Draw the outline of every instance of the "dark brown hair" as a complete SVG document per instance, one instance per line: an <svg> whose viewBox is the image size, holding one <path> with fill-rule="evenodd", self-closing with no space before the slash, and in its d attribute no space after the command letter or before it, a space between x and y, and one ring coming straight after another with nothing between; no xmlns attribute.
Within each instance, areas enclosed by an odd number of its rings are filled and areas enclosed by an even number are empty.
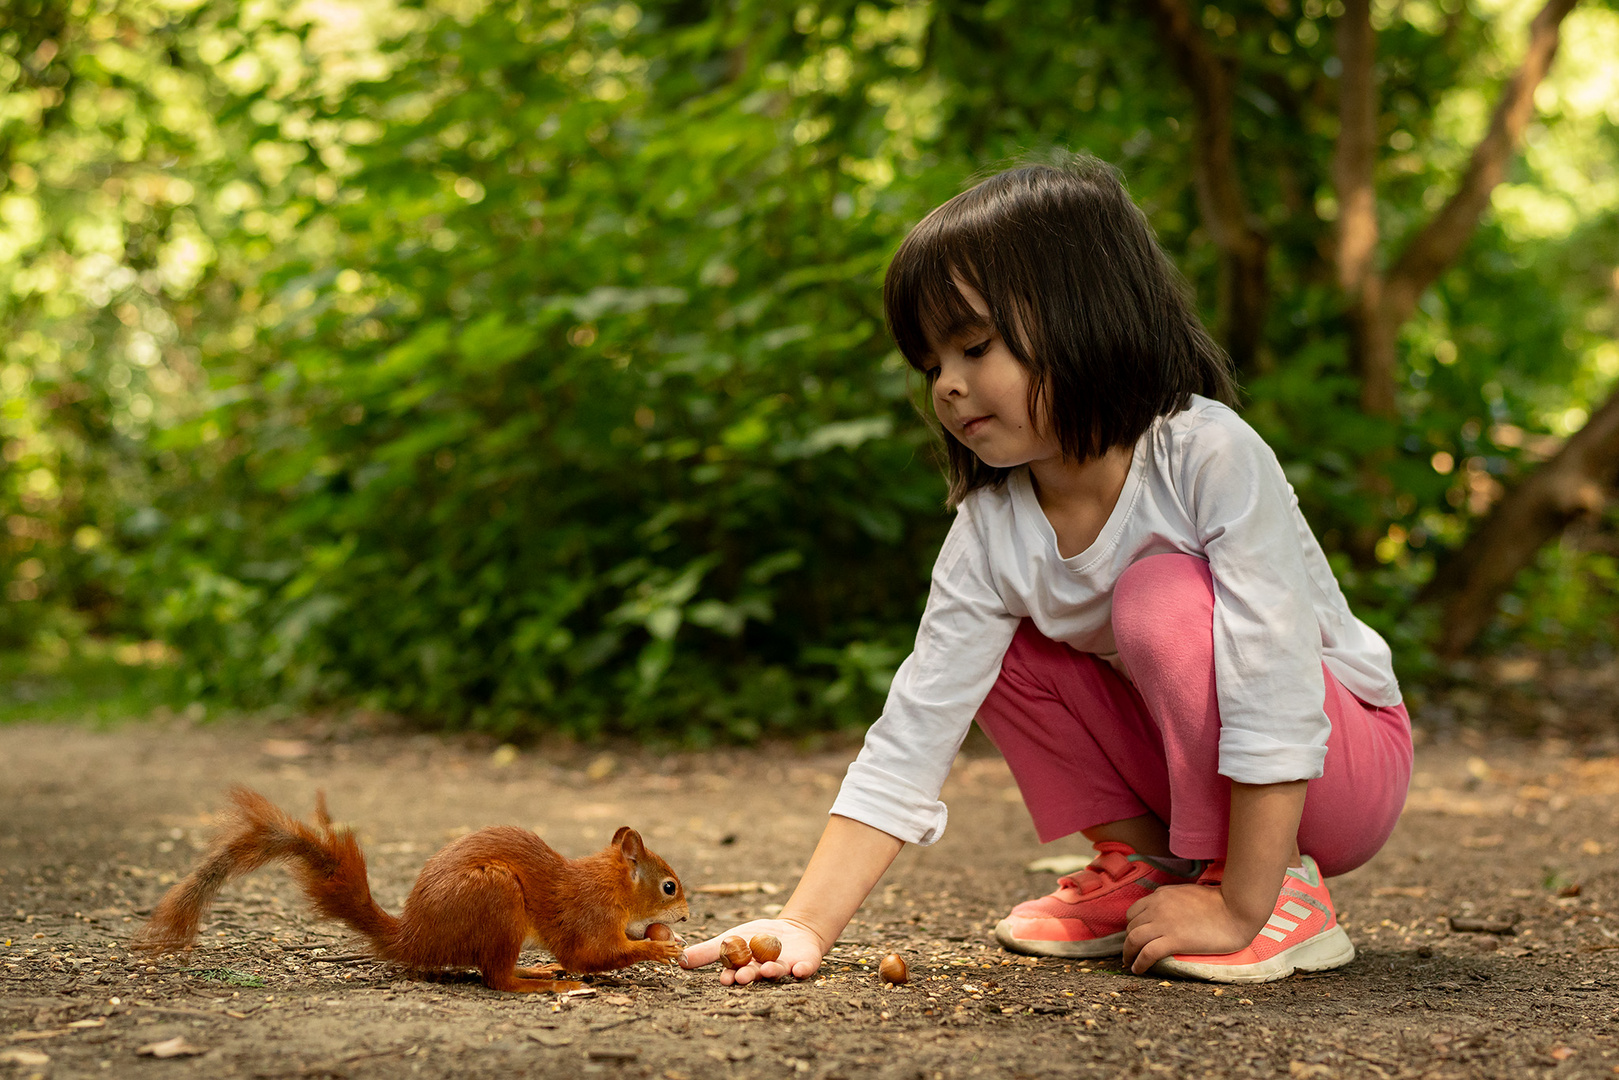
<svg viewBox="0 0 1619 1080"><path fill-rule="evenodd" d="M1158 246L1146 218L1131 200L1115 168L1087 155L1070 155L1059 163L1023 166L991 176L932 211L904 239L886 274L883 299L890 332L910 365L926 372L935 344L978 329L994 329L1030 374L1030 417L1049 417L1050 431L1069 458L1080 462L1136 441L1156 417L1181 411L1193 392L1234 405L1236 392L1231 363L1200 323L1186 282ZM944 430L951 507L980 486L1003 484L1010 470L988 466ZM954 275L984 296L992 325L988 327L957 290Z"/></svg>

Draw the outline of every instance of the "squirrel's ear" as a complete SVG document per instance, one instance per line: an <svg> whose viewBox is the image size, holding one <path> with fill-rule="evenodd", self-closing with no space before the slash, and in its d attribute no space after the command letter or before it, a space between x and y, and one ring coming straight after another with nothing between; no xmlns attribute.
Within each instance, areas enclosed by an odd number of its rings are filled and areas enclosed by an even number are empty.
<svg viewBox="0 0 1619 1080"><path fill-rule="evenodd" d="M620 849L626 857L633 861L638 861L644 858L646 851L641 837L638 832L627 826L618 828L614 836L614 842Z"/></svg>

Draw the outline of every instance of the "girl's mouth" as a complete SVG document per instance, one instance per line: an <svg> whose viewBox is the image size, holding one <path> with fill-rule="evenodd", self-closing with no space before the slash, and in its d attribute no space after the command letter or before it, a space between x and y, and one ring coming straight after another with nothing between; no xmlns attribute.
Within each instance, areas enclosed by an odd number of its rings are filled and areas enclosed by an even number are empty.
<svg viewBox="0 0 1619 1080"><path fill-rule="evenodd" d="M964 437L970 437L982 428L982 426L991 418L988 414L965 421L961 426L961 435Z"/></svg>

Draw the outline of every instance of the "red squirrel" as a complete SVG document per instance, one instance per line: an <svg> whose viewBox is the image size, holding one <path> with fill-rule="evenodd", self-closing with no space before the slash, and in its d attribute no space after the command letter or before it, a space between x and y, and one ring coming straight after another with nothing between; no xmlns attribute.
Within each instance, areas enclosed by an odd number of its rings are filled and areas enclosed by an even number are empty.
<svg viewBox="0 0 1619 1080"><path fill-rule="evenodd" d="M619 827L610 845L593 855L571 860L558 854L531 831L506 825L486 828L452 842L426 861L398 917L383 910L371 897L363 853L349 829L333 827L322 793L317 793L313 828L289 816L256 791L231 788L227 823L200 864L166 893L132 944L154 954L190 948L203 916L226 882L275 860L288 863L318 915L343 921L366 938L374 956L420 971L475 967L491 989L518 992L561 992L580 988L583 983L552 978L564 972L593 973L625 968L642 961L672 962L683 948L678 940L646 940L648 925L686 920L688 908L681 882L664 860L647 849L635 829ZM534 968L516 967L521 950L531 940L548 948L558 963Z"/></svg>

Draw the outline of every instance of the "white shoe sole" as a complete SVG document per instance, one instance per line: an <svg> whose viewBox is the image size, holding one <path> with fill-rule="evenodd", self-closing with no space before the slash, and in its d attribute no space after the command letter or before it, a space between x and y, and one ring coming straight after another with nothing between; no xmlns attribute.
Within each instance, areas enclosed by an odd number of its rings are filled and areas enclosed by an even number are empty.
<svg viewBox="0 0 1619 1080"><path fill-rule="evenodd" d="M1296 971L1322 971L1341 967L1352 961L1356 955L1354 946L1342 928L1335 925L1330 929L1258 963L1246 965L1225 965L1194 962L1171 957L1160 961L1151 969L1152 973L1177 975L1182 977L1221 983L1262 983L1286 978Z"/></svg>
<svg viewBox="0 0 1619 1080"><path fill-rule="evenodd" d="M1070 959L1082 959L1120 955L1126 935L1123 931L1100 938L1077 941L1054 941L1017 938L1012 932L1008 920L1002 920L995 929L995 938L1005 949L1025 954Z"/></svg>

